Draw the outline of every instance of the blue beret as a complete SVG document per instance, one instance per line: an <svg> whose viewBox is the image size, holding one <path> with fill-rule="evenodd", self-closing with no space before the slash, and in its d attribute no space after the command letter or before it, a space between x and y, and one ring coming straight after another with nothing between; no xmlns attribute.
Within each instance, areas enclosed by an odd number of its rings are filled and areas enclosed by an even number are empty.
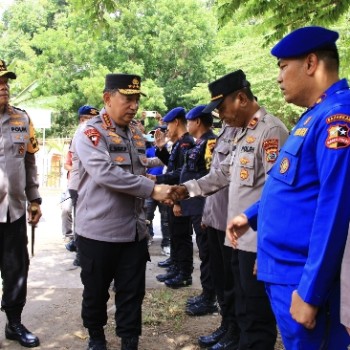
<svg viewBox="0 0 350 350"><path fill-rule="evenodd" d="M207 105L199 105L190 110L186 115L186 119L189 120L194 120L198 118L203 119L201 120L206 120L210 123L213 123L213 117L211 114L211 112L207 113L204 113L203 111Z"/></svg>
<svg viewBox="0 0 350 350"><path fill-rule="evenodd" d="M172 121L177 118L185 117L186 113L185 109L182 107L177 107L171 110L163 117L162 121L168 123Z"/></svg>
<svg viewBox="0 0 350 350"><path fill-rule="evenodd" d="M91 117L95 116L99 114L99 111L94 107L87 105L82 105L78 110L78 116L79 118L84 115L85 116L91 116Z"/></svg>
<svg viewBox="0 0 350 350"><path fill-rule="evenodd" d="M337 32L318 26L309 26L307 27L300 28L292 32L283 38L272 48L271 53L274 56L278 58L288 58L299 57L318 50L336 50L336 45L335 43L339 36Z"/></svg>

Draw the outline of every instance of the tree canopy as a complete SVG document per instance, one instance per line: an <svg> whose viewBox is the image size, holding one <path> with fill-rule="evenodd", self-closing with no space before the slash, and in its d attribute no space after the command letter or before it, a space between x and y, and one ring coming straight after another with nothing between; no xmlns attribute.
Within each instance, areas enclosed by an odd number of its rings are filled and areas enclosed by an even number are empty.
<svg viewBox="0 0 350 350"><path fill-rule="evenodd" d="M65 136L73 135L77 122L77 109L84 104L90 104L102 108L102 93L105 75L112 72L134 73L142 76L142 88L148 96L141 100L140 115L142 110L156 110L163 114L177 106L184 106L187 110L200 103L207 103L210 98L207 87L210 81L239 68L244 70L260 103L291 127L301 111L284 102L276 84L277 68L275 59L269 53L275 38L294 27L312 23L327 24L341 33L338 43L341 60L341 75L347 77L350 69L348 21L349 17L348 2L328 2L320 0L324 5L315 12L311 4L317 5L314 1L287 4L286 0L261 2L254 0L247 1L173 0L170 7L168 0L97 0L15 0L12 6L4 12L0 21L0 55L17 74L18 78L11 83L11 93L13 101L25 107L44 107L54 110L53 126L46 135ZM330 4L338 5L336 11ZM326 12L333 11L327 18ZM303 18L298 11L303 11Z"/></svg>

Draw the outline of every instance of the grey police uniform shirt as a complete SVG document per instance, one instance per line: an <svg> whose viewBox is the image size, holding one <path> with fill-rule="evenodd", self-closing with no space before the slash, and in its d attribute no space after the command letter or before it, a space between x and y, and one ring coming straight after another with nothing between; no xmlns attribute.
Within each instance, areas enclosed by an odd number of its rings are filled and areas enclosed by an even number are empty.
<svg viewBox="0 0 350 350"><path fill-rule="evenodd" d="M7 213L9 212L11 223L23 216L26 212L26 200L31 201L40 197L38 189L39 185L37 179L37 170L34 153L38 151L38 144L35 135L34 129L29 117L26 112L12 106L8 106L4 113L0 113L0 216L0 222L3 223L7 222Z"/></svg>
<svg viewBox="0 0 350 350"><path fill-rule="evenodd" d="M226 186L206 198L206 200L202 216L202 223L207 226L222 231L226 230L227 215L228 207L228 186ZM224 126L220 131L218 135L216 145L213 152L210 172L219 170L222 163L232 151L233 141L238 129L230 126Z"/></svg>
<svg viewBox="0 0 350 350"><path fill-rule="evenodd" d="M145 151L145 143L141 133L135 126L130 126L124 130L117 126L103 109L98 116L91 119L85 124L83 129L79 130L75 137L75 151L79 160L79 175L78 198L76 212L76 231L78 235L91 239L108 242L131 242L137 240L141 240L146 237L147 232L144 199L151 196L154 186L154 182L144 176L147 162Z"/></svg>
<svg viewBox="0 0 350 350"><path fill-rule="evenodd" d="M222 187L229 185L228 222L237 215L241 213L248 207L259 199L268 172L277 158L279 150L286 140L288 136L288 131L284 124L277 118L267 113L264 108L260 108L252 117L247 127L239 130L235 138L233 152L222 163L219 169L196 181L190 181L185 183L191 197L192 196L201 195L205 196L215 192ZM238 249L249 252L257 252L257 243L256 232L249 228L246 234L239 238L238 243ZM225 245L232 246L226 238Z"/></svg>

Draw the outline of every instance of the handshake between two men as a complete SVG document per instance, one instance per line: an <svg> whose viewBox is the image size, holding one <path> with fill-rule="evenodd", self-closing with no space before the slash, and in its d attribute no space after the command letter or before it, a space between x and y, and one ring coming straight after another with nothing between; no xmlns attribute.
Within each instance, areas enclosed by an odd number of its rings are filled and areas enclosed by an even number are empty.
<svg viewBox="0 0 350 350"><path fill-rule="evenodd" d="M152 194L152 198L165 204L171 206L175 205L181 200L189 198L189 193L185 185L164 185L156 184ZM226 230L226 235L231 244L234 248L238 248L238 238L245 234L248 230L250 226L246 215L242 213L234 217L228 222ZM151 178L152 177L148 175L147 177Z"/></svg>
<svg viewBox="0 0 350 350"><path fill-rule="evenodd" d="M185 199L189 197L189 194L186 187L183 185L172 185L156 184L153 190L152 194L152 198L165 204L171 206L175 204L181 200Z"/></svg>

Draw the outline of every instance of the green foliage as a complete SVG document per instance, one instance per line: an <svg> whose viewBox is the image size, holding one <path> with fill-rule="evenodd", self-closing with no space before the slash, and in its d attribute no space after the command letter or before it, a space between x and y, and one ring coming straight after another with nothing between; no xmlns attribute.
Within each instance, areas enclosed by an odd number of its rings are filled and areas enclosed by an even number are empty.
<svg viewBox="0 0 350 350"><path fill-rule="evenodd" d="M263 30L265 34L264 44L269 44L279 39L288 32L296 28L310 24L327 26L336 22L350 8L350 1L346 0L305 0L301 1L279 0L271 0L267 1L251 0L246 1L238 0L215 0L218 10L218 18L220 26L223 26L232 20L237 10L241 10L242 19L248 19L253 22Z"/></svg>
<svg viewBox="0 0 350 350"><path fill-rule="evenodd" d="M285 103L276 83L278 71L275 59L268 53L274 42L282 35L293 28L309 24L327 25L341 33L338 43L341 60L341 76L348 77L350 72L349 31L349 1L331 0L291 2L286 0L259 1L255 0L173 0L170 5L168 0L15 0L13 5L4 12L0 24L0 55L18 75L18 79L11 82L12 102L27 106L53 109L53 127L45 132L47 136L71 137L77 126L77 109L84 104L90 104L100 109L103 105L102 96L105 75L112 72L134 73L142 75L142 89L148 96L141 99L139 110L157 110L163 115L169 110L180 105L188 109L197 104L209 102L210 97L207 86L210 81L239 68L245 71L260 104L266 106L267 110L280 117L290 129L302 111ZM220 28L218 30L216 16L219 20Z"/></svg>

